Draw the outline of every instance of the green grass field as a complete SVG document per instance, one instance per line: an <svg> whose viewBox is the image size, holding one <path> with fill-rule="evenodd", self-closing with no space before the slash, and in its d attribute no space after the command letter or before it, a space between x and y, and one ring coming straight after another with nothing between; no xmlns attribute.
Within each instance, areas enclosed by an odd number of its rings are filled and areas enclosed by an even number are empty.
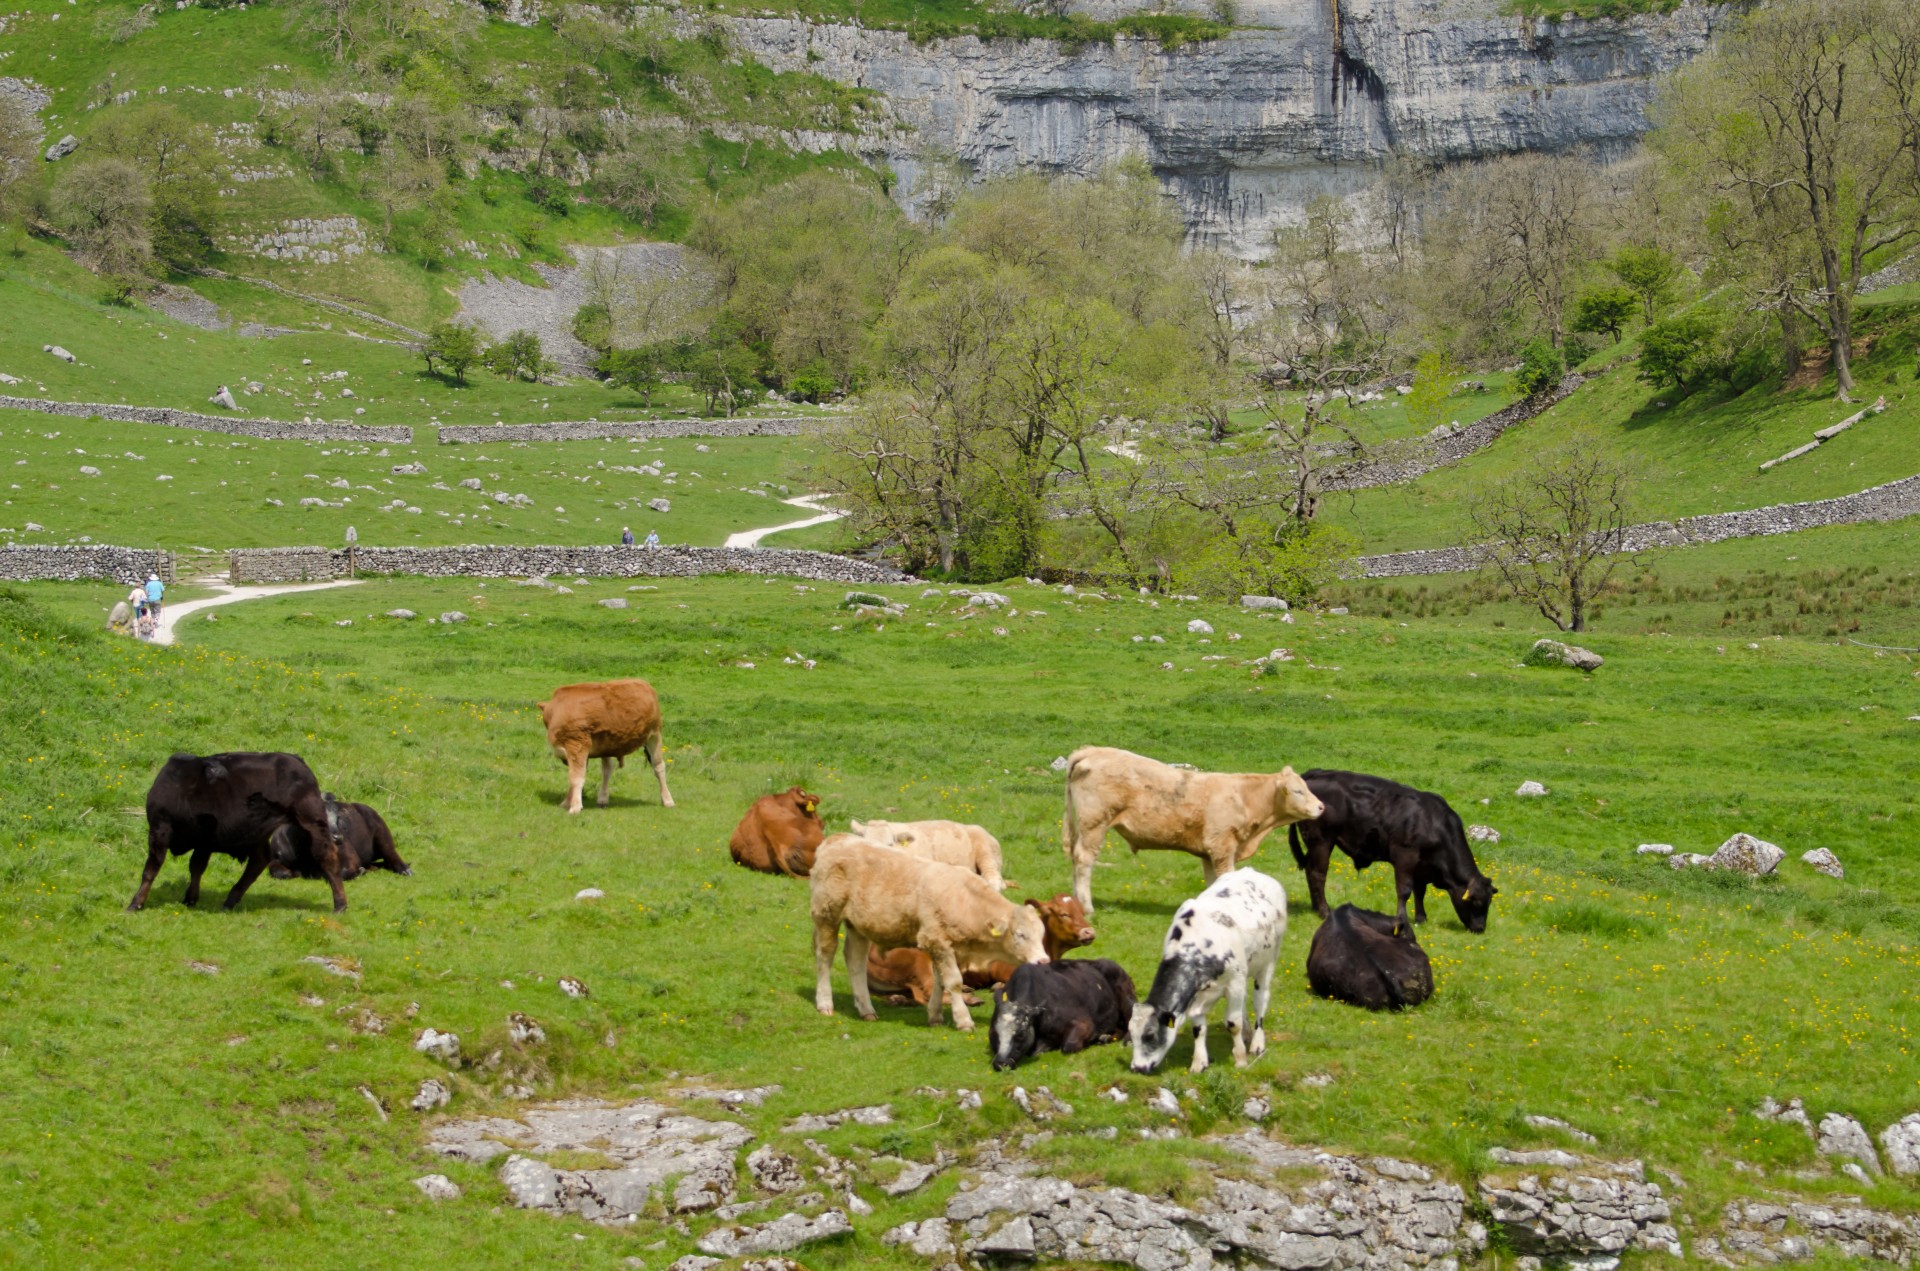
<svg viewBox="0 0 1920 1271"><path fill-rule="evenodd" d="M799 780L823 794L830 827L860 815L956 816L992 827L1024 892L1062 888L1056 755L1095 740L1220 769L1337 765L1392 774L1436 790L1504 836L1479 857L1501 888L1487 936L1471 937L1446 913L1426 928L1439 995L1406 1016L1375 1016L1311 998L1299 973L1312 923L1282 842L1271 840L1254 863L1283 879L1296 905L1263 1061L1206 1077L1193 1128L1229 1125L1244 1090L1271 1089L1274 1132L1292 1141L1408 1156L1470 1181L1491 1146L1559 1146L1520 1118L1556 1114L1600 1136L1600 1154L1641 1156L1686 1178L1675 1207L1707 1230L1728 1197L1861 1190L1841 1177L1792 1178L1815 1163L1808 1140L1745 1114L1765 1094L1855 1114L1874 1130L1920 1105L1912 990L1920 960L1920 876L1911 867L1920 660L1798 639L1733 646L1710 635L1590 635L1609 663L1593 677L1516 667L1533 631L1353 617L1281 621L1208 605L1081 599L1007 585L1018 614L964 619L951 599L893 587L910 612L885 624L850 619L835 588L774 580L662 581L621 614L593 605L608 582L565 596L500 582L395 580L241 605L187 621L174 651L95 636L93 587L35 584L0 598L0 762L10 777L0 833L0 1000L12 1025L0 1051L0 1250L23 1267L417 1261L445 1254L611 1268L634 1254L662 1266L692 1243L659 1221L618 1232L512 1211L489 1171L430 1158L406 1098L437 1066L408 1047L416 1027L454 1029L471 1055L504 1043L507 1012L531 1013L554 1039L528 1061L540 1097L655 1092L691 1076L785 1088L747 1121L769 1135L794 1113L890 1100L897 1126L837 1131L832 1142L924 1155L1017 1127L1008 1089L1046 1083L1080 1108L1073 1127L1145 1125L1149 1114L1089 1097L1111 1082L1146 1094L1113 1046L991 1075L983 1036L928 1029L917 1009L885 1008L876 1024L840 1017L815 1015L803 888L731 866L725 836L752 795ZM320 884L262 881L237 914L180 908L184 869L170 863L145 914L124 914L145 845L134 807L166 752L243 746L300 751L331 788L384 809L417 873L356 880L337 920ZM614 807L568 819L532 702L563 681L645 674L662 694L677 809L660 809L641 766L617 775ZM1096 877L1097 945L1145 981L1173 906L1201 882L1193 861L1111 847ZM1189 1140L1119 1145L1075 1137L1058 1142L1064 1169L1150 1191L1206 1188L1205 1149ZM1706 851L1737 829L1775 840L1791 854L1776 878L1678 874L1632 854L1643 840ZM943 1202L946 1181L860 1220L855 1237L806 1251L815 1268L903 1265L876 1235ZM466 1070L448 1116L510 1109L486 1070ZM1391 883L1338 867L1329 893L1383 908ZM468 611L459 628L369 618L398 606ZM433 1206L408 1181L433 1169L455 1176L467 1198ZM914 1090L982 1088L987 1107L965 1115ZM1920 1208L1912 1184L1887 1180L1863 1194L1886 1209ZM1849 868L1841 883L1798 864L1811 846L1832 846ZM1276 645L1298 658L1257 679L1241 662ZM357 959L358 984L299 961L311 954ZM574 1002L552 985L577 975L593 995ZM1514 798L1522 779L1545 782L1547 799ZM354 1030L363 1010L387 1021L384 1035ZM1216 626L1209 644L1185 631L1194 615ZM1340 1078L1325 1091L1296 1085L1320 1070ZM1164 1079L1185 1088L1183 1042ZM382 1122L359 1086L395 1110Z"/></svg>

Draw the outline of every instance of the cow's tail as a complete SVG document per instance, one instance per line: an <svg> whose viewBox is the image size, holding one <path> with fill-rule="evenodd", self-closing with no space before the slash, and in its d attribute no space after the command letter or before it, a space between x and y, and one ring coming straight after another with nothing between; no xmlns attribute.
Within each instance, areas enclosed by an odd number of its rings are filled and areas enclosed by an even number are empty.
<svg viewBox="0 0 1920 1271"><path fill-rule="evenodd" d="M1288 839L1290 850L1297 868L1304 871L1307 867L1308 857L1301 841L1297 823L1288 825Z"/></svg>
<svg viewBox="0 0 1920 1271"><path fill-rule="evenodd" d="M1070 861L1074 859L1074 851L1080 836L1080 830L1072 784L1073 766L1070 761L1065 784L1064 807L1061 825L1061 838L1063 853Z"/></svg>

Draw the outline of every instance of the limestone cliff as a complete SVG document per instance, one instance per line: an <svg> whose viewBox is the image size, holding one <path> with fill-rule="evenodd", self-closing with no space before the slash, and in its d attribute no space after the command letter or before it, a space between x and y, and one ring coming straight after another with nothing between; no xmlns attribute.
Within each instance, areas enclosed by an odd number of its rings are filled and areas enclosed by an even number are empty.
<svg viewBox="0 0 1920 1271"><path fill-rule="evenodd" d="M896 126L861 143L871 156L893 166L901 199L912 206L947 165L976 177L1026 168L1086 174L1122 156L1143 156L1186 211L1195 240L1258 256L1271 231L1321 191L1347 196L1364 188L1396 150L1446 163L1518 150L1592 147L1605 156L1620 153L1645 131L1656 76L1700 53L1726 8L1687 3L1669 14L1610 20L1548 22L1501 15L1496 0L1246 0L1234 7L1239 27L1227 38L1167 51L1142 38L1074 48L1046 41L947 39L917 44L903 33L775 18L737 19L733 29L741 51L779 70L813 72L884 94ZM1093 16L1113 17L1138 7L1137 0L1077 0Z"/></svg>

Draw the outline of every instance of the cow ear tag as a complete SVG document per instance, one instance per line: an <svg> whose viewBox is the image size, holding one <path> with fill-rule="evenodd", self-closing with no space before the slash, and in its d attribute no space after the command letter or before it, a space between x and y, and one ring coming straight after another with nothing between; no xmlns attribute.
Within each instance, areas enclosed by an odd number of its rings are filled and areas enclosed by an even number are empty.
<svg viewBox="0 0 1920 1271"><path fill-rule="evenodd" d="M807 801L804 805L804 810L810 813L814 811L816 807L815 803L811 801Z"/></svg>
<svg viewBox="0 0 1920 1271"><path fill-rule="evenodd" d="M1003 935L1005 931L1004 925L996 924L989 928L989 936L997 938Z"/></svg>

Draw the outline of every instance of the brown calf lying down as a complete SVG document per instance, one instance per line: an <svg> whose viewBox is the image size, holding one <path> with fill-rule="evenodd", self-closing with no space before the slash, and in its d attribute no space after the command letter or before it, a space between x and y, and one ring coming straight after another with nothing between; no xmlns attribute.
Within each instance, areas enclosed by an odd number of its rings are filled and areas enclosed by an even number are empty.
<svg viewBox="0 0 1920 1271"><path fill-rule="evenodd" d="M914 1004L925 1005L932 993L933 979L930 958L918 949L903 948L884 951L872 950L867 961L869 986L889 995L889 1003L897 1005ZM1045 928L1044 947L1050 960L1058 961L1070 950L1091 944L1096 935L1078 901L1067 894L1045 900L1029 899L1024 903L1039 912ZM962 966L964 984L971 989L990 989L1008 982L1017 968L1010 962L995 961L982 968ZM968 1005L977 1005L979 1001L968 994Z"/></svg>
<svg viewBox="0 0 1920 1271"><path fill-rule="evenodd" d="M956 1029L970 1030L973 1022L964 1001L960 963L979 966L996 961L1046 962L1043 922L1033 909L1012 904L976 874L951 866L921 860L851 835L833 835L819 847L809 882L817 976L816 1007L824 1016L833 1014L831 968L842 925L847 929L846 962L856 1011L866 1020L876 1019L866 976L870 946L918 948L930 957L934 976L927 1004L930 1025L939 1023L942 996L948 1000Z"/></svg>
<svg viewBox="0 0 1920 1271"><path fill-rule="evenodd" d="M1118 833L1135 852L1152 849L1183 851L1202 858L1207 886L1254 855L1265 836L1275 828L1320 816L1323 804L1291 766L1270 774L1210 773L1176 767L1123 750L1106 747L1082 747L1069 756L1062 844L1073 865L1073 893L1089 914L1095 911L1090 889L1093 866L1109 829Z"/></svg>
<svg viewBox="0 0 1920 1271"><path fill-rule="evenodd" d="M816 851L826 835L818 810L820 798L795 785L782 793L765 795L755 801L736 827L729 845L733 862L758 872L804 878L810 873Z"/></svg>
<svg viewBox="0 0 1920 1271"><path fill-rule="evenodd" d="M603 768L597 806L608 807L611 774L616 762L624 768L624 756L642 748L656 773L662 807L675 806L667 785L662 734L662 719L657 694L644 679L626 679L597 683L583 683L558 687L549 700L539 703L551 750L568 767L567 813L580 813L588 761L599 757Z"/></svg>

